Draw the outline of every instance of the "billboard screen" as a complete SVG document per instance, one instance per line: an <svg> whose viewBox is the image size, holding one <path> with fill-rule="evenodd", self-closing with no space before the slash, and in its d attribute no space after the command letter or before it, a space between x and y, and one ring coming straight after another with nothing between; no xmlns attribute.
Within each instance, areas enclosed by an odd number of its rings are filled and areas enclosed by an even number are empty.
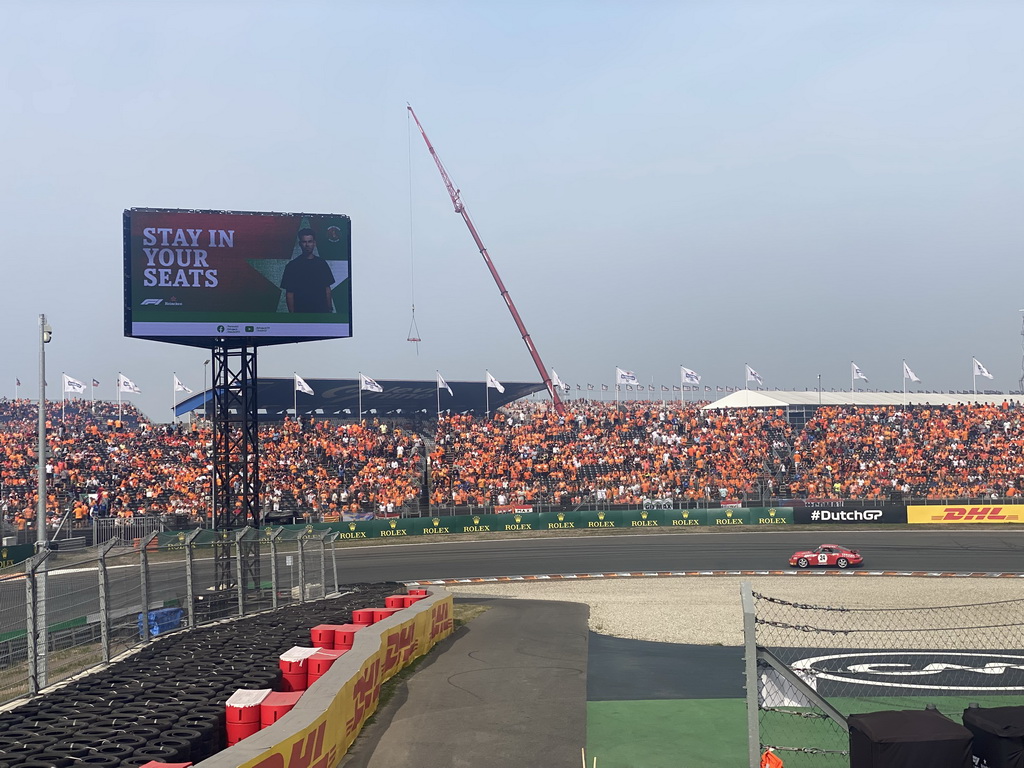
<svg viewBox="0 0 1024 768"><path fill-rule="evenodd" d="M324 214L229 212L132 208L124 212L125 336L200 346L255 346L351 336L351 225L348 216Z"/></svg>

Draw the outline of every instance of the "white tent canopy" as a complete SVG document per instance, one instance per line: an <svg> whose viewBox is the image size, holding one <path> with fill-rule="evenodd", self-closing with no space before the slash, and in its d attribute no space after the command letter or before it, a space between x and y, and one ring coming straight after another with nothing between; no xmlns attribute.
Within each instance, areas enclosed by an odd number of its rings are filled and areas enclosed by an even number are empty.
<svg viewBox="0 0 1024 768"><path fill-rule="evenodd" d="M784 408L792 406L804 407L822 405L883 406L979 404L1024 403L1024 396L1018 395L948 394L932 392L904 392L832 391L783 391L739 390L705 406L703 410L712 410L754 407L759 408L773 407Z"/></svg>

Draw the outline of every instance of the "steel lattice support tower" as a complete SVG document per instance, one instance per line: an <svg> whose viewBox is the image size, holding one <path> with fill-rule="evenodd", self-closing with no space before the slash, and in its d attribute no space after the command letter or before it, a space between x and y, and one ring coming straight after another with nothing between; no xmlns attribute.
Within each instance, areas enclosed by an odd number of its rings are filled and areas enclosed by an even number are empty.
<svg viewBox="0 0 1024 768"><path fill-rule="evenodd" d="M213 501L213 524L220 537L215 545L216 584L219 590L236 587L236 570L230 553L234 537L231 533L250 525L258 528L260 507L259 451L257 397L257 355L255 347L235 347L217 346L212 349ZM239 546L244 583L259 587L259 552L256 543L246 543Z"/></svg>

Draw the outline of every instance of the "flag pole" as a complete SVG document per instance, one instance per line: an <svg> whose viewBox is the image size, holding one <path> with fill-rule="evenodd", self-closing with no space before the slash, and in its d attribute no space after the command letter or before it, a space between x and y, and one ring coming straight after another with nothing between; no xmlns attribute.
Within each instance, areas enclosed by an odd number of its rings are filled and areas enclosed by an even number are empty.
<svg viewBox="0 0 1024 768"><path fill-rule="evenodd" d="M439 370L436 370L436 374L438 379L435 383L436 394L437 408L437 417L440 418L440 394L439 396L440 388L440 377Z"/></svg>
<svg viewBox="0 0 1024 768"><path fill-rule="evenodd" d="M489 420L489 381L485 379L485 420ZM489 378L489 371L485 371L488 376Z"/></svg>
<svg viewBox="0 0 1024 768"><path fill-rule="evenodd" d="M66 394L66 386L64 385L65 379L65 374L62 370L62 408L61 421L63 422L65 420L65 416Z"/></svg>
<svg viewBox="0 0 1024 768"><path fill-rule="evenodd" d="M297 421L297 393L298 389L297 384L297 372L293 372L293 420Z"/></svg>
<svg viewBox="0 0 1024 768"><path fill-rule="evenodd" d="M118 405L118 421L121 422L122 420L121 388L121 381L123 374L119 371L116 388L117 389Z"/></svg>
<svg viewBox="0 0 1024 768"><path fill-rule="evenodd" d="M977 369L976 358L972 358L973 385L974 396L977 396Z"/></svg>
<svg viewBox="0 0 1024 768"><path fill-rule="evenodd" d="M854 367L855 363L851 360L851 397L853 393L855 385L855 380Z"/></svg>
<svg viewBox="0 0 1024 768"><path fill-rule="evenodd" d="M905 359L903 359L903 405L906 406L907 394L906 386L907 374L907 369Z"/></svg>
<svg viewBox="0 0 1024 768"><path fill-rule="evenodd" d="M175 412L176 406L176 400L175 387L174 383L176 380L176 372L172 370L172 417L171 421L172 423L176 422L176 416Z"/></svg>
<svg viewBox="0 0 1024 768"><path fill-rule="evenodd" d="M357 383L358 393L358 417L360 425L362 424L362 375L359 371Z"/></svg>

